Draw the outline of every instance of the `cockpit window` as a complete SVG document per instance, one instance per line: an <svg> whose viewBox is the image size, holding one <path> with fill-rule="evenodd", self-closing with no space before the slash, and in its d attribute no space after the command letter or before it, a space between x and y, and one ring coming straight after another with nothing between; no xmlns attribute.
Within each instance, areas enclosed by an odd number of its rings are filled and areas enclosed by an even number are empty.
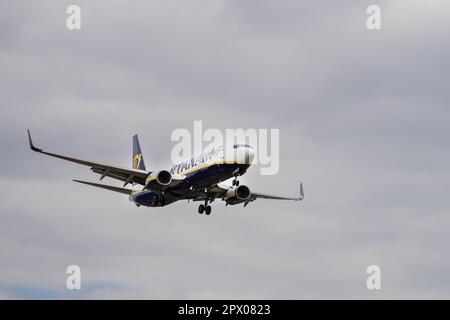
<svg viewBox="0 0 450 320"><path fill-rule="evenodd" d="M236 144L232 146L234 147L232 148L236 148L234 149L241 147L253 148L249 145L247 144Z"/></svg>

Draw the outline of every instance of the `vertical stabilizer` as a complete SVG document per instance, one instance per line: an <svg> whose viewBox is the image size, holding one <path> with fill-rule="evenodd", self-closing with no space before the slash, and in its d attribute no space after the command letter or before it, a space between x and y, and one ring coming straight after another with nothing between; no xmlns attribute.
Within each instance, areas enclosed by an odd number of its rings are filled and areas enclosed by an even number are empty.
<svg viewBox="0 0 450 320"><path fill-rule="evenodd" d="M142 154L139 142L138 137L139 136L135 135L133 137L133 149L132 168L135 169L146 170L143 157Z"/></svg>

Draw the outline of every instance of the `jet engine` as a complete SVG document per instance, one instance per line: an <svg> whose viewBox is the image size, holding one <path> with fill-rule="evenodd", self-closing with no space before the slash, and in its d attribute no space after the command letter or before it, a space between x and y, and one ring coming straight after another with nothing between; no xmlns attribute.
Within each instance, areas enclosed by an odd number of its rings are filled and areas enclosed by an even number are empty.
<svg viewBox="0 0 450 320"><path fill-rule="evenodd" d="M232 205L241 203L246 201L250 199L251 193L250 189L247 186L243 185L239 185L241 186L231 188L226 192L225 199L226 203Z"/></svg>
<svg viewBox="0 0 450 320"><path fill-rule="evenodd" d="M155 171L153 172L147 177L146 182L146 186L151 189L154 189L159 190L174 186L178 184L184 180L185 178L184 176L176 175L171 174L169 171L165 170L161 170L159 171Z"/></svg>

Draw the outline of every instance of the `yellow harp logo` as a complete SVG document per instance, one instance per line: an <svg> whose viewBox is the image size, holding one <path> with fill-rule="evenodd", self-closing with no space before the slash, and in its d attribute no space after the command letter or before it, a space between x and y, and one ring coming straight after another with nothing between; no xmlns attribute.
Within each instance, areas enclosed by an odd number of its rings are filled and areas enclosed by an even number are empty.
<svg viewBox="0 0 450 320"><path fill-rule="evenodd" d="M140 162L141 164L142 154L138 153L140 154L136 154L133 160L133 168L139 168Z"/></svg>

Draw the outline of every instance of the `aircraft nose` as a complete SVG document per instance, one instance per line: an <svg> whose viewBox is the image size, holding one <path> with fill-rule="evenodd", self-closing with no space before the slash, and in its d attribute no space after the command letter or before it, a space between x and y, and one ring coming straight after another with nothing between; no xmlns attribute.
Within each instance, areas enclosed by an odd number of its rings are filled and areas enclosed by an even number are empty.
<svg viewBox="0 0 450 320"><path fill-rule="evenodd" d="M254 149L250 147L246 147L248 148L245 148L245 163L250 165L253 161L255 155L254 150Z"/></svg>
<svg viewBox="0 0 450 320"><path fill-rule="evenodd" d="M253 148L246 144L237 145L239 144L233 146L233 148L227 149L225 156L226 160L231 162L250 165L253 161L255 156L255 152Z"/></svg>
<svg viewBox="0 0 450 320"><path fill-rule="evenodd" d="M249 165L251 164L254 158L254 149L248 146L241 146L243 147L239 147L237 151L237 162L242 163Z"/></svg>

